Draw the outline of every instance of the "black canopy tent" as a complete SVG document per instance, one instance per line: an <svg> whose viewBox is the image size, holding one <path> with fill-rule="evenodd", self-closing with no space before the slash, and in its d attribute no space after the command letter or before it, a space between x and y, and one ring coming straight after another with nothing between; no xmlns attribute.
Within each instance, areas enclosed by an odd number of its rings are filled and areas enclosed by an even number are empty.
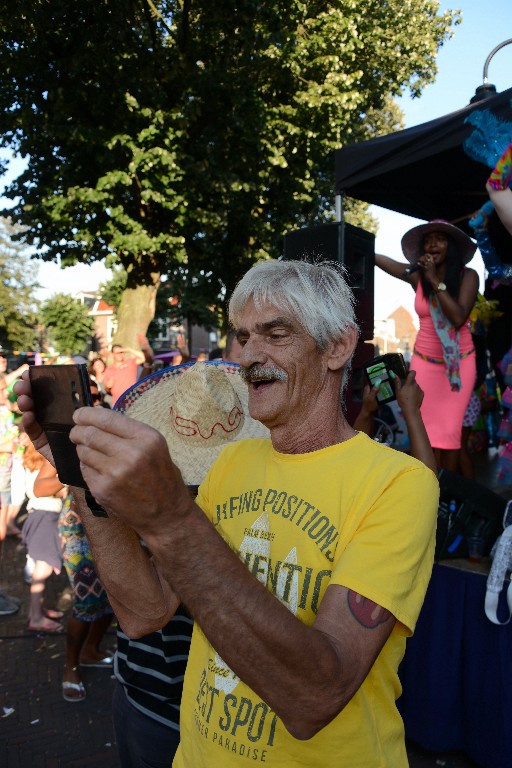
<svg viewBox="0 0 512 768"><path fill-rule="evenodd" d="M490 109L498 118L512 123L512 87L504 92L488 97L457 111L429 122L392 134L345 147L335 152L336 174L336 195L345 195L423 220L445 218L471 234L466 221L486 200L485 184L490 169L465 154L463 143L475 127L464 121L475 110Z"/></svg>

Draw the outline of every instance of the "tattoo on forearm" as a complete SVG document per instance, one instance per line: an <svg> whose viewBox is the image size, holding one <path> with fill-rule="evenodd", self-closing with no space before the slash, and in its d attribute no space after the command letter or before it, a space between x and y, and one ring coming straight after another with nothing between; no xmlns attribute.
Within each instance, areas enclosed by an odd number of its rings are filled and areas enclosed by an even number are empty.
<svg viewBox="0 0 512 768"><path fill-rule="evenodd" d="M354 591L349 590L347 594L348 603L351 613L361 626L370 629L376 628L377 626L386 622L391 618L392 614L387 610L383 608L379 605Z"/></svg>

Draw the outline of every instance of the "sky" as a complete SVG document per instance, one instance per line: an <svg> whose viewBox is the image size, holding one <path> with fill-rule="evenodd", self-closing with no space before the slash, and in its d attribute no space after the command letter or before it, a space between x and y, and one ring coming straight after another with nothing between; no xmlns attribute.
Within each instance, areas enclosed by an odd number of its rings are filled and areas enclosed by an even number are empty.
<svg viewBox="0 0 512 768"><path fill-rule="evenodd" d="M425 88L421 97L413 100L406 94L399 103L405 115L404 122L406 128L421 124L464 107L468 104L478 86L483 84L483 68L488 55L496 46L512 37L512 0L456 0L449 2L440 3L440 12L449 9L459 9L462 13L462 21L454 30L453 37L443 45L437 57L438 72L435 83ZM75 293L80 290L95 291L99 283L108 279L110 274L99 262L91 266L79 265L62 270L57 263L43 263L39 270L39 281L43 287L38 293L38 298L44 299L57 292ZM379 229L375 243L376 251L402 260L400 241L402 236L409 228L423 222L373 205L371 209L379 222ZM413 305L414 294L410 286L375 269L375 319L384 319L400 305L406 307L415 318ZM512 43L499 50L488 65L488 80L501 92L512 86ZM479 272L482 288L484 277L483 263L478 252L470 264ZM334 203L334 172L333 168L333 207ZM441 210L438 217L444 217Z"/></svg>

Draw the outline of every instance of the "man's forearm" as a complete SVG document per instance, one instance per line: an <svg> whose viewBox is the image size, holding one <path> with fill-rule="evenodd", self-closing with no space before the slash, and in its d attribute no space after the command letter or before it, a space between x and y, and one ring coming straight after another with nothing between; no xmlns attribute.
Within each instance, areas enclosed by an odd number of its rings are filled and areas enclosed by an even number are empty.
<svg viewBox="0 0 512 768"><path fill-rule="evenodd" d="M333 676L339 673L339 661L326 635L307 626L299 620L251 574L210 523L199 508L195 506L195 511L177 526L165 527L160 534L146 539L153 553L158 570L178 594L216 651L230 668L276 712L290 731L299 733L302 723L318 717L318 726L313 725L311 734L325 724L325 711L330 701L325 689L332 685Z"/></svg>
<svg viewBox="0 0 512 768"><path fill-rule="evenodd" d="M164 626L171 618L179 603L167 584L162 584L152 562L142 546L136 532L114 516L106 518L94 516L85 501L85 495L82 489L73 488L72 492L76 507L92 549L95 566L117 618L125 633L131 637L139 637Z"/></svg>

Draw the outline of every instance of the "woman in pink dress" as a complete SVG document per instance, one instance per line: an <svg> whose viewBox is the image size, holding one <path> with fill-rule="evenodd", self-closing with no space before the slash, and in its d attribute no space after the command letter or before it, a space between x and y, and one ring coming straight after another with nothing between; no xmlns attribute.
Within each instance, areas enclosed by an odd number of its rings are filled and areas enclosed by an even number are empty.
<svg viewBox="0 0 512 768"><path fill-rule="evenodd" d="M376 265L389 274L409 283L416 292L415 309L419 317L420 326L409 368L416 371L416 379L424 394L421 412L439 469L457 470L464 415L476 381L475 351L468 323L468 318L476 300L479 281L476 271L466 266L475 253L476 245L463 231L446 221L434 220L426 224L415 226L402 237L402 250L409 264L401 263L380 254L376 254Z"/></svg>

